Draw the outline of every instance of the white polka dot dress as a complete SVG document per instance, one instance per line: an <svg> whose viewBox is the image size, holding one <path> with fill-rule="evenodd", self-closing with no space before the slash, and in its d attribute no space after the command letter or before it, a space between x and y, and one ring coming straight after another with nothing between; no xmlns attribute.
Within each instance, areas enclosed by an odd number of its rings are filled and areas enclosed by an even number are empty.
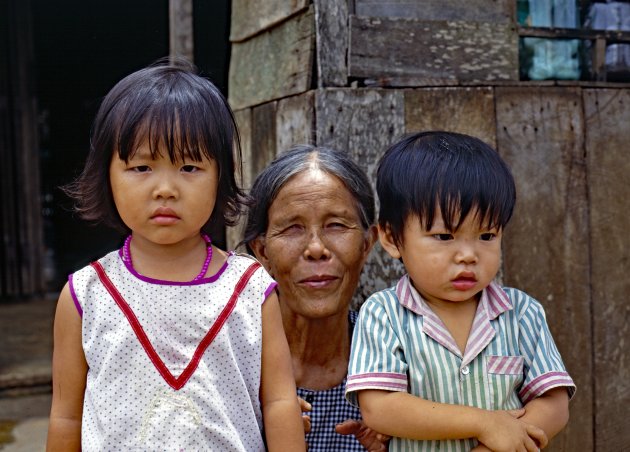
<svg viewBox="0 0 630 452"><path fill-rule="evenodd" d="M121 252L112 252L98 261L103 273L99 279L96 267L88 266L70 276L71 292L82 318L82 343L89 368L84 403L82 426L82 447L83 451L128 450L161 450L264 451L261 408L259 401L261 357L261 310L263 301L276 285L262 267L250 268L251 275L239 295L239 281L255 261L248 257L232 254L217 275L187 283L169 282L143 277L121 258Z"/></svg>

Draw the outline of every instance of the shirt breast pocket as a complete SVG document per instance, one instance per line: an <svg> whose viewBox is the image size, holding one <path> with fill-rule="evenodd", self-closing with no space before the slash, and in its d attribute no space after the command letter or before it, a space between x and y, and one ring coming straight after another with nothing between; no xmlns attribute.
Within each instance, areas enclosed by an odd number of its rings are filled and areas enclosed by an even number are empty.
<svg viewBox="0 0 630 452"><path fill-rule="evenodd" d="M493 409L517 409L522 407L522 403L518 395L519 390L523 382L524 378L523 368L524 366L524 356L501 356L489 355L487 361L487 370L489 389L492 395Z"/></svg>

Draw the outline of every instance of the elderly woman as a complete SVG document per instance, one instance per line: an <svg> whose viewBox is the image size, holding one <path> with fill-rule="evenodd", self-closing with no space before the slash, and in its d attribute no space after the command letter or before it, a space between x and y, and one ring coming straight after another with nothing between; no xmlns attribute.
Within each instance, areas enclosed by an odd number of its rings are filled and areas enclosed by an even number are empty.
<svg viewBox="0 0 630 452"><path fill-rule="evenodd" d="M325 451L386 450L383 437L365 427L361 421L359 410L349 404L344 396L352 332L357 313L350 310L350 304L359 280L360 273L376 239L374 223L374 193L365 174L346 154L325 148L303 145L295 147L272 162L257 178L251 190L252 203L249 212L244 241L277 282L284 326L290 348L299 397L309 403L311 428L306 438L310 451Z"/></svg>

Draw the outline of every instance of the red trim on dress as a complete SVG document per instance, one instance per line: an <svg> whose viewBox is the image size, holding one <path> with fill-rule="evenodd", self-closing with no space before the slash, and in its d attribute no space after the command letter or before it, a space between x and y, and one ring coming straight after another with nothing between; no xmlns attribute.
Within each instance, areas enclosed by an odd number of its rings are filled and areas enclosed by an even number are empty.
<svg viewBox="0 0 630 452"><path fill-rule="evenodd" d="M254 272L260 267L260 263L254 263L249 266L238 281L229 300L215 321L197 347L192 358L182 373L178 377L174 377L157 353L133 311L111 281L99 261L91 263L102 283L127 318L140 343L158 371L166 382L175 390L181 389L186 383L195 371L203 355L225 323L236 305L239 296L249 281Z"/></svg>

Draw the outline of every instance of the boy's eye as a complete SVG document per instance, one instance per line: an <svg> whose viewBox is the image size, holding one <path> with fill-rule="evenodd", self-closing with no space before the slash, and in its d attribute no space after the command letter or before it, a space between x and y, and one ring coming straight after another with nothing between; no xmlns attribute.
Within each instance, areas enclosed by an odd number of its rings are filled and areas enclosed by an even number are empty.
<svg viewBox="0 0 630 452"><path fill-rule="evenodd" d="M191 173L195 172L199 169L197 166L191 165L185 165L181 168L182 172Z"/></svg>
<svg viewBox="0 0 630 452"><path fill-rule="evenodd" d="M480 239L483 241L489 241L493 240L496 236L496 234L494 233L483 233L482 235L481 233Z"/></svg>
<svg viewBox="0 0 630 452"><path fill-rule="evenodd" d="M435 234L432 236L438 240L443 241L453 240L451 239L453 238L452 234L444 233L440 233L442 234Z"/></svg>

